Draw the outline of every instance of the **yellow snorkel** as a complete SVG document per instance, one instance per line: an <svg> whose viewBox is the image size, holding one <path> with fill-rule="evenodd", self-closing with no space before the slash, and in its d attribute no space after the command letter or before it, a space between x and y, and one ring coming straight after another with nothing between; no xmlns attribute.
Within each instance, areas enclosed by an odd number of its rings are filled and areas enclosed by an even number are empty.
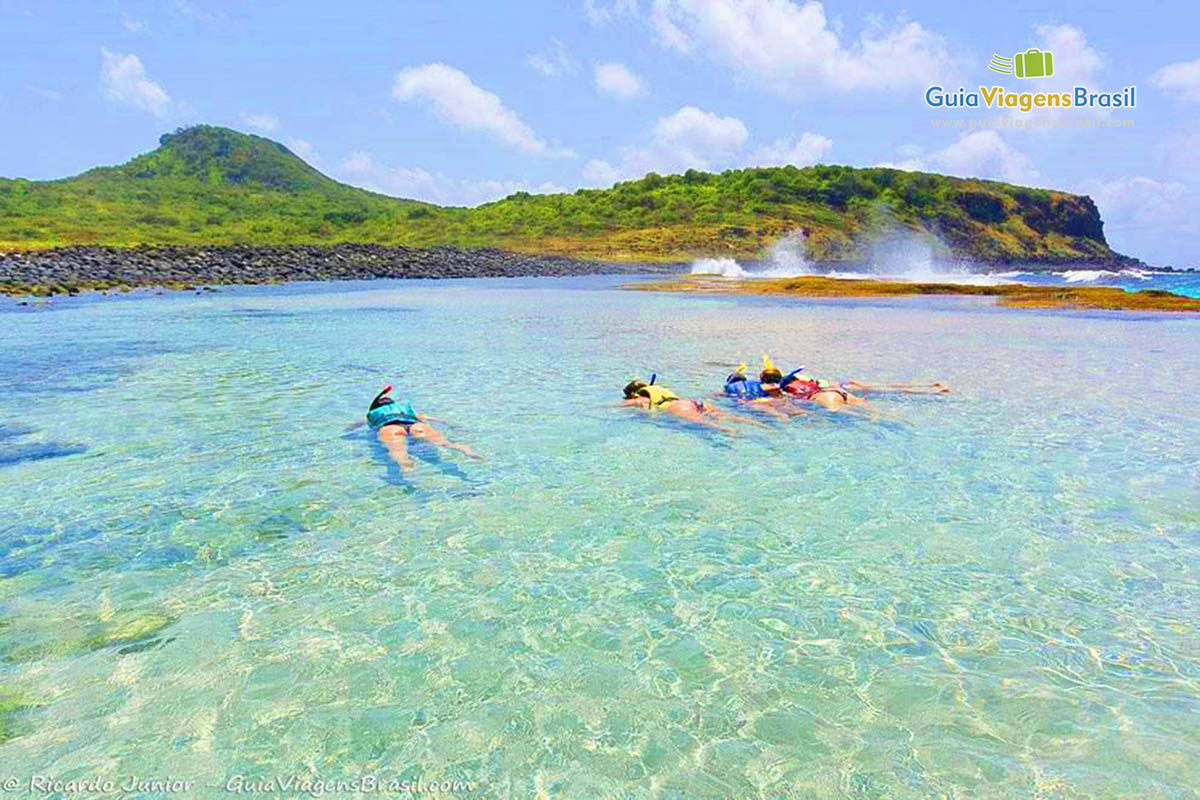
<svg viewBox="0 0 1200 800"><path fill-rule="evenodd" d="M766 384L780 384L783 379L783 376L780 370L776 368L768 354L763 353L763 368L759 377L761 383Z"/></svg>

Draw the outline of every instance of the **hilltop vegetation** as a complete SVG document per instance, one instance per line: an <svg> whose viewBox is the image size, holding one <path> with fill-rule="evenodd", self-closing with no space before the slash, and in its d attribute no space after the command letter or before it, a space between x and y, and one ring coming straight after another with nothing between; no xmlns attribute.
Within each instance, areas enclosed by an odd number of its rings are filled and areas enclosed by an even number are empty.
<svg viewBox="0 0 1200 800"><path fill-rule="evenodd" d="M678 176L649 175L608 188L553 195L518 194L472 209L450 208L385 196L341 184L321 174L277 142L219 127L198 126L162 136L159 148L116 167L102 167L58 181L0 180L0 248L27 249L80 244L133 245L312 244L350 242L413 246L499 247L521 251L617 259L681 259L701 255L756 255L775 238L800 227L808 231L809 256L819 260L851 260L866 257L873 236L896 227L932 234L940 242L938 255L988 261L1112 261L1120 258L1106 244L1098 211L1088 197L998 183L882 168L860 169L838 166L752 168L712 174L691 170Z"/></svg>

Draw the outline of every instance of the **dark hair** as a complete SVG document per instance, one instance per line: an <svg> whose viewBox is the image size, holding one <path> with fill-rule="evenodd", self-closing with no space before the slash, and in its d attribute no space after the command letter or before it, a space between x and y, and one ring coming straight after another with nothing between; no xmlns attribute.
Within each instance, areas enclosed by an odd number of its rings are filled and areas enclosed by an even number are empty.
<svg viewBox="0 0 1200 800"><path fill-rule="evenodd" d="M639 390L643 389L649 385L644 380L636 379L627 384L623 389L624 398L629 399L635 396Z"/></svg>
<svg viewBox="0 0 1200 800"><path fill-rule="evenodd" d="M737 372L729 374L725 381L727 384L739 382L748 380L743 373Z"/></svg>
<svg viewBox="0 0 1200 800"><path fill-rule="evenodd" d="M780 383L783 378L781 371L774 367L764 369L760 374L760 381L763 383Z"/></svg>

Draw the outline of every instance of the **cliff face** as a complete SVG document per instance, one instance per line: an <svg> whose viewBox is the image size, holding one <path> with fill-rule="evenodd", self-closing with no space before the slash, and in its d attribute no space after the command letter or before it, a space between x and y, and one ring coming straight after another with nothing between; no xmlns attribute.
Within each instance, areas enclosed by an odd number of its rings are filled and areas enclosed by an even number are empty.
<svg viewBox="0 0 1200 800"><path fill-rule="evenodd" d="M779 237L800 229L806 231L809 258L819 261L868 260L881 241L898 231L927 239L935 258L994 263L1126 262L1107 246L1099 213L1090 198L1050 190L892 169L833 166L753 168L710 174L692 170L677 176L650 175L607 188L554 195L517 194L473 209L450 208L380 195L332 181L277 142L223 128L199 126L163 136L159 148L117 167L103 167L60 181L0 180L0 250L82 245L257 245L366 243L409 246L496 247L528 252L621 260L678 260L715 255L756 256Z"/></svg>
<svg viewBox="0 0 1200 800"><path fill-rule="evenodd" d="M1127 260L1107 247L1099 211L1090 197L1016 187L1004 187L1008 191L996 191L985 188L961 187L954 200L966 216L940 213L929 228L946 246L945 256L992 262L1057 263L1083 261L1108 263Z"/></svg>

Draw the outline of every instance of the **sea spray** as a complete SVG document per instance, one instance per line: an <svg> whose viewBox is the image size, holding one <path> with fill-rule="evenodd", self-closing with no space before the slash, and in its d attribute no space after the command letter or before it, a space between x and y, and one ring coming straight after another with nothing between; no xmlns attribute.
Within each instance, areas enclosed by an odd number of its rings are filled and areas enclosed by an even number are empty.
<svg viewBox="0 0 1200 800"><path fill-rule="evenodd" d="M976 285L1008 282L1002 276L974 271L968 263L949 261L943 257L950 249L933 232L919 231L896 222L887 225L872 236L869 247L870 259L867 268L870 277L916 282L943 282Z"/></svg>
<svg viewBox="0 0 1200 800"><path fill-rule="evenodd" d="M732 258L704 258L693 260L691 267L690 274L714 275L729 278L744 278L747 274L736 260Z"/></svg>
<svg viewBox="0 0 1200 800"><path fill-rule="evenodd" d="M691 274L715 275L728 278L777 278L813 274L813 267L805 257L806 237L801 229L789 233L774 242L763 261L749 262L745 268L737 260L728 257L718 258L704 258L693 261L690 270Z"/></svg>

